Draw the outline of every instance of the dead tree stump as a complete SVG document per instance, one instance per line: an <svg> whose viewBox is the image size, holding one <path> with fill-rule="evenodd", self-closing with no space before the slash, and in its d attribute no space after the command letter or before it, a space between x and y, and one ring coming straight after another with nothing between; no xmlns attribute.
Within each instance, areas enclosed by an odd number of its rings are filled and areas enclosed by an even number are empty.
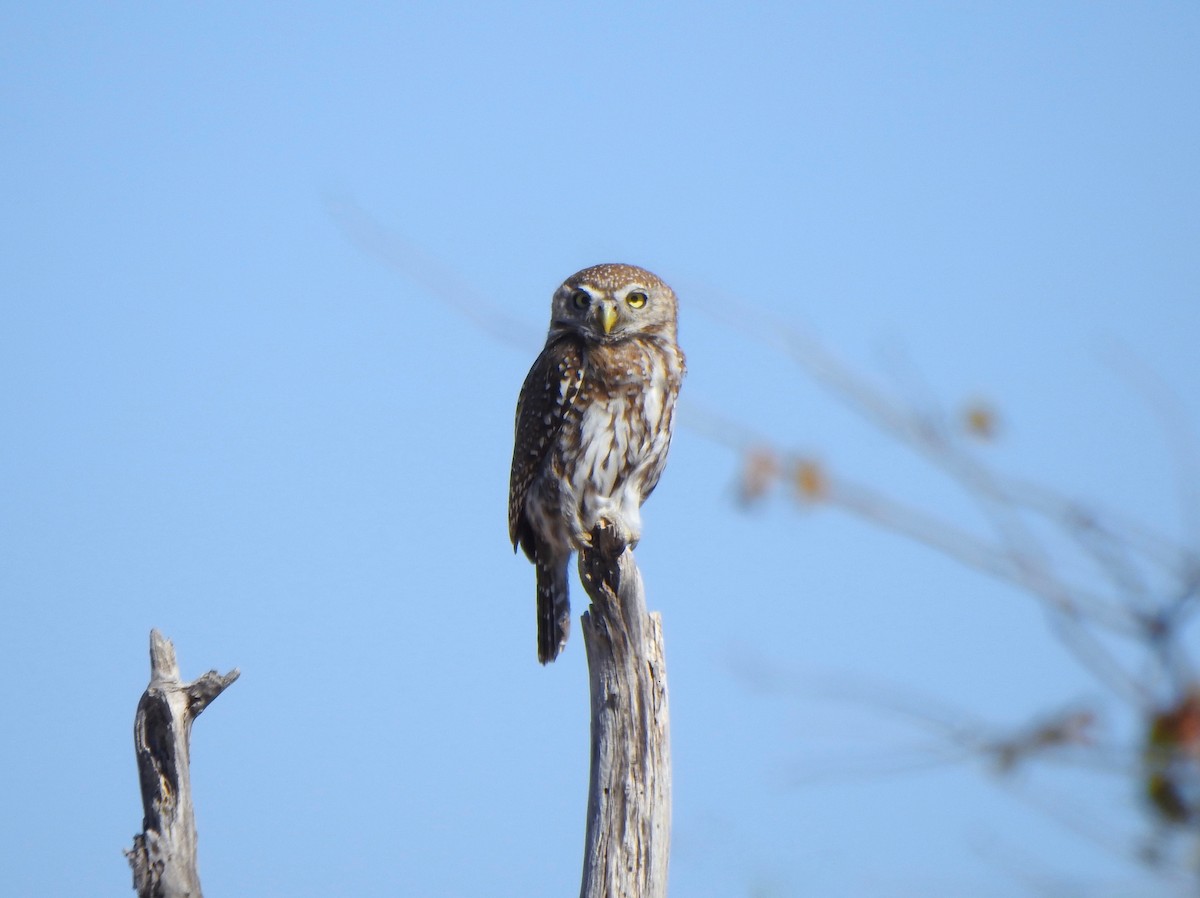
<svg viewBox="0 0 1200 898"><path fill-rule="evenodd" d="M581 623L589 667L591 707L591 765L581 898L666 898L669 853L671 784L667 682L660 615L646 612L643 585L632 551L604 521L592 533L592 547L579 553L580 578L592 602Z"/></svg>
<svg viewBox="0 0 1200 898"><path fill-rule="evenodd" d="M135 836L133 848L125 852L133 871L134 887L140 898L202 898L197 866L197 840L190 784L190 735L192 722L217 696L240 676L236 669L221 677L213 670L191 682L181 682L173 644L156 630L151 630L150 649L152 669L150 683L139 702L135 720L134 735L144 813L143 832Z"/></svg>

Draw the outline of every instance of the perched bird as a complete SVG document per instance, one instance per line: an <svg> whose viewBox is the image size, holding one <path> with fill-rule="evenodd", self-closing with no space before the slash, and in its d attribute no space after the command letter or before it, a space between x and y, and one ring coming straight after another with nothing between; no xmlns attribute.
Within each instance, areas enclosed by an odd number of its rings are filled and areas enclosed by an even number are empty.
<svg viewBox="0 0 1200 898"><path fill-rule="evenodd" d="M685 370L685 358L677 343L677 300L671 288L649 271L625 264L601 264L573 274L554 292L547 342L524 381L517 405L509 500L509 533L515 550L519 546L536 567L538 658L542 664L555 660L567 641L570 623L567 575L571 553L588 546L593 528L603 519L612 525L625 544L635 547L641 536L640 506L655 488L665 465L672 434L674 409Z"/></svg>

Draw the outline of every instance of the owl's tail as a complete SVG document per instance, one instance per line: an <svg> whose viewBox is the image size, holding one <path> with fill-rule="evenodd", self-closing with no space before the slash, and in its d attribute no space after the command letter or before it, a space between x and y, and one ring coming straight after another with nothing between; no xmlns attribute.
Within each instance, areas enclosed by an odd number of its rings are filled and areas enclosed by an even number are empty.
<svg viewBox="0 0 1200 898"><path fill-rule="evenodd" d="M570 628L570 608L567 577L569 556L564 558L553 558L547 561L539 559L536 563L537 596L538 658L543 665L555 660L567 642Z"/></svg>

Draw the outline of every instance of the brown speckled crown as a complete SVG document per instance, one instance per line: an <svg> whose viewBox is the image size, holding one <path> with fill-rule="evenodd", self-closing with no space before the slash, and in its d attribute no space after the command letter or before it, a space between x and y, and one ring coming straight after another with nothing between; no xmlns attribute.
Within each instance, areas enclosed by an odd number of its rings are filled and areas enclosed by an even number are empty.
<svg viewBox="0 0 1200 898"><path fill-rule="evenodd" d="M636 266L620 263L605 263L586 268L574 274L565 281L563 286L572 287L581 284L587 284L609 292L634 281L648 287L658 287L669 289L661 279L650 271Z"/></svg>

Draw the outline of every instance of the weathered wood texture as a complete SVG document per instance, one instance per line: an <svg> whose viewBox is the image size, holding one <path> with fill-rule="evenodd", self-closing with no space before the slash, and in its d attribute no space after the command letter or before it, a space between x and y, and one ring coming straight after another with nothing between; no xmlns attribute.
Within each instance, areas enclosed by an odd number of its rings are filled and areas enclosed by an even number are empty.
<svg viewBox="0 0 1200 898"><path fill-rule="evenodd" d="M592 548L580 553L580 576L592 602L581 623L589 666L591 703L591 768L581 898L666 898L669 851L671 784L667 682L660 615L646 612L642 581L632 553L610 529L601 525L594 531Z"/></svg>
<svg viewBox="0 0 1200 898"><path fill-rule="evenodd" d="M134 734L144 812L143 832L135 836L133 848L125 852L133 871L134 887L140 898L202 898L197 868L197 841L190 785L190 733L193 720L240 675L236 669L223 676L211 671L192 682L181 682L173 644L155 629L150 636L151 680L137 707Z"/></svg>

